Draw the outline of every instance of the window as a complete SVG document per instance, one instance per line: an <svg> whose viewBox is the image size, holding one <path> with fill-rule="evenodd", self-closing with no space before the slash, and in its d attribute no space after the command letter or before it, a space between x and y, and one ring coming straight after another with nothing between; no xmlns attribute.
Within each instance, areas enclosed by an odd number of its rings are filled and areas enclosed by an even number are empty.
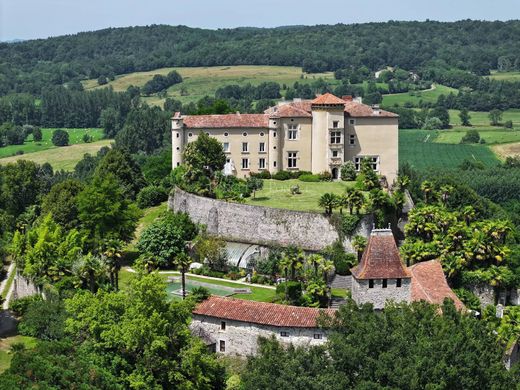
<svg viewBox="0 0 520 390"><path fill-rule="evenodd" d="M289 333L285 331L281 331L280 334L281 337L289 337Z"/></svg>
<svg viewBox="0 0 520 390"><path fill-rule="evenodd" d="M276 161L273 161L273 167L277 168L276 167L277 165Z"/></svg>
<svg viewBox="0 0 520 390"><path fill-rule="evenodd" d="M371 279L369 281L369 288L374 288L374 281L375 280Z"/></svg>
<svg viewBox="0 0 520 390"><path fill-rule="evenodd" d="M210 133L208 132L206 132L206 135L210 136Z"/></svg>
<svg viewBox="0 0 520 390"><path fill-rule="evenodd" d="M291 140L296 140L298 135L298 125L296 124L289 124L288 127L288 139Z"/></svg>
<svg viewBox="0 0 520 390"><path fill-rule="evenodd" d="M224 132L224 136L227 137L228 137L229 133L228 132Z"/></svg>
<svg viewBox="0 0 520 390"><path fill-rule="evenodd" d="M338 157L339 152L337 150L333 150L332 153L332 157Z"/></svg>
<svg viewBox="0 0 520 390"><path fill-rule="evenodd" d="M242 152L246 153L247 151L248 153L248 144L247 142L243 142L242 145Z"/></svg>
<svg viewBox="0 0 520 390"><path fill-rule="evenodd" d="M382 282L382 288L387 288L387 279L383 279Z"/></svg>
<svg viewBox="0 0 520 390"><path fill-rule="evenodd" d="M277 133L275 132L273 132L273 137L276 137L277 135Z"/></svg>
<svg viewBox="0 0 520 390"><path fill-rule="evenodd" d="M223 144L223 148L224 152L229 152L230 148L229 142L224 142Z"/></svg>
<svg viewBox="0 0 520 390"><path fill-rule="evenodd" d="M264 136L264 132L261 132L260 135L262 138Z"/></svg>
<svg viewBox="0 0 520 390"><path fill-rule="evenodd" d="M339 122L340 121L333 121L333 128L338 128Z"/></svg>
<svg viewBox="0 0 520 390"><path fill-rule="evenodd" d="M176 147L176 150L180 150L180 147Z"/></svg>
<svg viewBox="0 0 520 390"><path fill-rule="evenodd" d="M296 168L297 166L297 152L288 152L288 168Z"/></svg>
<svg viewBox="0 0 520 390"><path fill-rule="evenodd" d="M259 161L259 169L265 169L266 167L265 158L260 158Z"/></svg>
<svg viewBox="0 0 520 390"><path fill-rule="evenodd" d="M225 321L221 321L221 330L226 330L226 323Z"/></svg>
<svg viewBox="0 0 520 390"><path fill-rule="evenodd" d="M242 161L242 169L249 169L249 159L245 158L243 158Z"/></svg>
<svg viewBox="0 0 520 390"><path fill-rule="evenodd" d="M355 135L351 134L349 137L349 144L351 145L355 145Z"/></svg>
<svg viewBox="0 0 520 390"><path fill-rule="evenodd" d="M323 337L323 335L318 333L317 333L315 334L314 335L314 339L322 339Z"/></svg>
<svg viewBox="0 0 520 390"><path fill-rule="evenodd" d="M340 144L341 142L341 132L339 131L332 131L330 134L330 143L333 144Z"/></svg>
<svg viewBox="0 0 520 390"><path fill-rule="evenodd" d="M396 280L396 287L399 288L402 286L402 280L403 279L399 278L397 279Z"/></svg>
<svg viewBox="0 0 520 390"><path fill-rule="evenodd" d="M194 135L192 133L188 133L188 137L192 137Z"/></svg>
<svg viewBox="0 0 520 390"><path fill-rule="evenodd" d="M354 160L356 171L360 171L362 162L365 158L369 159L369 161L374 171L378 171L379 169L379 157L377 156L359 156L354 158Z"/></svg>
<svg viewBox="0 0 520 390"><path fill-rule="evenodd" d="M177 167L181 166L180 165L179 161L178 163L177 161Z"/></svg>
<svg viewBox="0 0 520 390"><path fill-rule="evenodd" d="M260 142L259 145L259 152L265 152L265 142Z"/></svg>
<svg viewBox="0 0 520 390"><path fill-rule="evenodd" d="M351 125L355 125L356 123L355 119L349 119L349 124Z"/></svg>
<svg viewBox="0 0 520 390"><path fill-rule="evenodd" d="M178 133L176 133L176 138L179 138L180 134Z"/></svg>
<svg viewBox="0 0 520 390"><path fill-rule="evenodd" d="M247 132L244 132L243 135L245 137L248 135Z"/></svg>
<svg viewBox="0 0 520 390"><path fill-rule="evenodd" d="M219 348L220 352L225 352L225 342L224 340L220 340L219 344Z"/></svg>

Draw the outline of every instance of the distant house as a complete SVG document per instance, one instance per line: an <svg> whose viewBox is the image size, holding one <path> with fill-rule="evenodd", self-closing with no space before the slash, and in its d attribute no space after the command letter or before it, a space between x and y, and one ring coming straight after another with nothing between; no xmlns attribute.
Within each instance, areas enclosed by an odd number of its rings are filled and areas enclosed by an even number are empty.
<svg viewBox="0 0 520 390"><path fill-rule="evenodd" d="M267 171L274 173L282 170L299 171L311 171L315 173L330 172L334 178L339 178L341 165L351 160L359 171L362 159L369 159L373 170L386 177L388 183L392 183L396 178L398 169L398 115L381 109L377 106L364 105L349 96L337 97L327 92L313 100L296 99L290 102L282 102L260 114L190 115L182 115L178 112L172 117L172 164L174 168L180 165L183 161L182 153L186 144L195 141L200 133L205 133L221 142L227 158L224 173L244 177L257 172Z"/></svg>
<svg viewBox="0 0 520 390"><path fill-rule="evenodd" d="M275 337L279 342L302 346L308 346L319 345L325 342L327 338L326 331L318 326L317 321L321 313L332 316L335 310L300 307L212 296L195 307L192 322L190 326L192 333L200 337L213 350L219 353L233 355L247 356L256 354L258 346L258 337Z"/></svg>

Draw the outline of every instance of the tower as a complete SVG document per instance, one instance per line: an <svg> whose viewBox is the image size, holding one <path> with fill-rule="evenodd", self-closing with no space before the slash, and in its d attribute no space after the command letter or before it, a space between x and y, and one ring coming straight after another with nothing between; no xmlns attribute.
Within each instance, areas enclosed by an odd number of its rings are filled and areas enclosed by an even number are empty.
<svg viewBox="0 0 520 390"><path fill-rule="evenodd" d="M182 154L184 146L184 138L183 123L183 119L179 112L176 112L172 119L171 129L172 133L172 170L179 166L182 162Z"/></svg>

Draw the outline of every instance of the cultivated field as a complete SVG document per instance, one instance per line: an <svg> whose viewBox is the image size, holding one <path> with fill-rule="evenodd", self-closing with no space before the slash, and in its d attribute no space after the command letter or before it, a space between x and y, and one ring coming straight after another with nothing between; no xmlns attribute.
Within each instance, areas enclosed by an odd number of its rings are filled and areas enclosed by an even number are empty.
<svg viewBox="0 0 520 390"><path fill-rule="evenodd" d="M493 145L491 148L499 158L504 159L508 158L506 157L511 157L520 156L520 142L516 142L518 143L501 144Z"/></svg>
<svg viewBox="0 0 520 390"><path fill-rule="evenodd" d="M114 80L103 86L99 86L96 79L83 81L85 89L101 88L111 86L117 91L124 91L131 85L142 87L148 81L156 74L166 75L173 70L178 71L183 78L183 82L168 88L167 95L185 103L197 101L205 96L214 96L216 90L223 86L233 84L244 85L248 83L255 85L270 81L289 86L297 82L306 82L321 78L334 80L333 73L305 74L300 67L270 66L245 66L197 67L162 68L146 72L137 72L119 76ZM150 104L162 105L164 99L157 96L143 98ZM188 94L182 96L180 91L184 88Z"/></svg>
<svg viewBox="0 0 520 390"><path fill-rule="evenodd" d="M452 88L448 87L442 85L434 84L430 90L418 91L412 91L403 93L383 95L383 100L382 104L389 109L393 106L402 106L408 102L418 105L420 101L429 102L433 103L437 101L438 97L443 94L447 95L452 92L457 94L457 90Z"/></svg>
<svg viewBox="0 0 520 390"><path fill-rule="evenodd" d="M483 112L469 111L470 118L470 122L472 126L477 127L483 126L489 128L490 128L489 112ZM513 127L520 129L520 109L510 109L503 112L502 124L510 119L513 123ZM459 115L460 111L458 110L449 110L450 116L450 122L453 126L457 127L461 126ZM500 129L500 127L491 127L494 129Z"/></svg>
<svg viewBox="0 0 520 390"><path fill-rule="evenodd" d="M489 147L485 145L451 144L441 143L436 142L439 131L418 130L399 130L399 144L400 164L407 163L420 170L425 169L447 169L457 167L463 160L468 159L482 162L488 166L496 165L499 161Z"/></svg>
<svg viewBox="0 0 520 390"><path fill-rule="evenodd" d="M55 147L46 150L3 158L0 158L0 164L5 164L19 160L26 160L33 161L39 164L50 163L54 170L59 170L72 171L77 163L83 158L84 154L88 153L95 155L100 148L104 146L109 146L112 140L102 140L97 142L77 144L64 147Z"/></svg>
<svg viewBox="0 0 520 390"><path fill-rule="evenodd" d="M279 180L264 180L264 187L261 191L257 191L255 200L251 197L246 199L247 204L301 211L310 211L321 212L323 211L318 205L319 198L325 193L330 192L337 194L343 194L346 188L354 184L351 182L344 182L340 181L334 182L324 182L312 183L295 180L277 181ZM291 195L290 188L296 185L300 187L301 194Z"/></svg>
<svg viewBox="0 0 520 390"><path fill-rule="evenodd" d="M11 145L3 147L0 147L0 159L16 155L19 152L23 152L24 155L27 154L46 150L56 148L52 143L52 134L55 128L42 128L42 141L38 142L33 141L32 135L29 135L23 145ZM78 144L84 144L82 138L86 132L88 134L93 137L93 141L100 141L103 137L103 130L99 128L62 128L69 133L69 145Z"/></svg>

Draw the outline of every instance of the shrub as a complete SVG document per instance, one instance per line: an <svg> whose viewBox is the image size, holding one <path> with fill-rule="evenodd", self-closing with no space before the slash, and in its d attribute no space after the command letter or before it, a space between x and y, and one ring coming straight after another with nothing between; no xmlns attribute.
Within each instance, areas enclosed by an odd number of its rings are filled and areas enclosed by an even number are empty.
<svg viewBox="0 0 520 390"><path fill-rule="evenodd" d="M195 301L196 302L201 302L209 298L211 295L210 291L206 288L202 286L198 286L200 287L194 287L191 291L189 295L189 297Z"/></svg>
<svg viewBox="0 0 520 390"><path fill-rule="evenodd" d="M350 275L350 269L357 264L357 255L350 253L345 253L339 254L333 260L335 268L337 274L344 276L346 275Z"/></svg>
<svg viewBox="0 0 520 390"><path fill-rule="evenodd" d="M320 182L320 176L316 174L305 174L300 176L299 175L299 180L303 182Z"/></svg>
<svg viewBox="0 0 520 390"><path fill-rule="evenodd" d="M427 130L436 130L441 129L443 128L443 124L441 120L439 118L435 117L431 117L426 119L422 127L422 129Z"/></svg>
<svg viewBox="0 0 520 390"><path fill-rule="evenodd" d="M296 281L287 281L279 284L276 288L276 293L281 296L285 297L287 293L287 299L288 303L295 305L299 305L301 301L302 293L302 287L300 283Z"/></svg>
<svg viewBox="0 0 520 390"><path fill-rule="evenodd" d="M303 175L308 175L312 174L312 172L306 171L291 171L290 170L291 178L296 179Z"/></svg>
<svg viewBox="0 0 520 390"><path fill-rule="evenodd" d="M31 295L33 296L29 296L10 301L9 306L9 310L10 310L17 316L21 316L25 314L30 304L37 301L41 301L43 298L39 295Z"/></svg>
<svg viewBox="0 0 520 390"><path fill-rule="evenodd" d="M148 186L143 188L138 194L137 199L137 203L140 208L146 208L150 207L155 206L166 200L167 200L168 196L167 192L161 187L151 185L153 186Z"/></svg>
<svg viewBox="0 0 520 390"><path fill-rule="evenodd" d="M331 181L332 179L332 174L330 172L326 171L323 172L319 174L320 180L321 181Z"/></svg>
<svg viewBox="0 0 520 390"><path fill-rule="evenodd" d="M33 139L35 142L39 142L42 141L42 132L40 128L38 127L34 127L33 130Z"/></svg>
<svg viewBox="0 0 520 390"><path fill-rule="evenodd" d="M480 302L478 297L470 291L466 289L462 288L458 288L453 290L459 299L463 302L466 307L472 310L480 311Z"/></svg>
<svg viewBox="0 0 520 390"><path fill-rule="evenodd" d="M358 225L361 218L358 215L354 214L350 215L346 214L348 215L342 215L341 230L343 234L350 237L355 231Z"/></svg>
<svg viewBox="0 0 520 390"><path fill-rule="evenodd" d="M480 139L480 135L478 131L474 129L469 129L471 130L468 130L461 140L461 143L479 143Z"/></svg>
<svg viewBox="0 0 520 390"><path fill-rule="evenodd" d="M513 127L513 122L510 120L509 120L504 123L504 127L508 129L512 129Z"/></svg>
<svg viewBox="0 0 520 390"><path fill-rule="evenodd" d="M346 181L352 181L356 179L357 171L356 173L355 164L351 161L347 161L346 163L342 165L340 173L341 180Z"/></svg>
<svg viewBox="0 0 520 390"><path fill-rule="evenodd" d="M83 142L85 143L89 143L93 141L93 137L87 133L85 133L82 137Z"/></svg>
<svg viewBox="0 0 520 390"><path fill-rule="evenodd" d="M67 146L69 143L69 135L67 131L60 129L58 129L53 132L52 139L52 143L56 146Z"/></svg>
<svg viewBox="0 0 520 390"><path fill-rule="evenodd" d="M24 151L22 150L17 150L15 153L15 155L19 156L17 155L23 155L24 153Z"/></svg>
<svg viewBox="0 0 520 390"><path fill-rule="evenodd" d="M255 173L251 173L251 177L256 177L262 179L271 179L271 173L268 171L260 171L262 172Z"/></svg>
<svg viewBox="0 0 520 390"><path fill-rule="evenodd" d="M291 179L291 173L287 171L280 171L271 176L273 179L277 180L281 180L283 181Z"/></svg>

